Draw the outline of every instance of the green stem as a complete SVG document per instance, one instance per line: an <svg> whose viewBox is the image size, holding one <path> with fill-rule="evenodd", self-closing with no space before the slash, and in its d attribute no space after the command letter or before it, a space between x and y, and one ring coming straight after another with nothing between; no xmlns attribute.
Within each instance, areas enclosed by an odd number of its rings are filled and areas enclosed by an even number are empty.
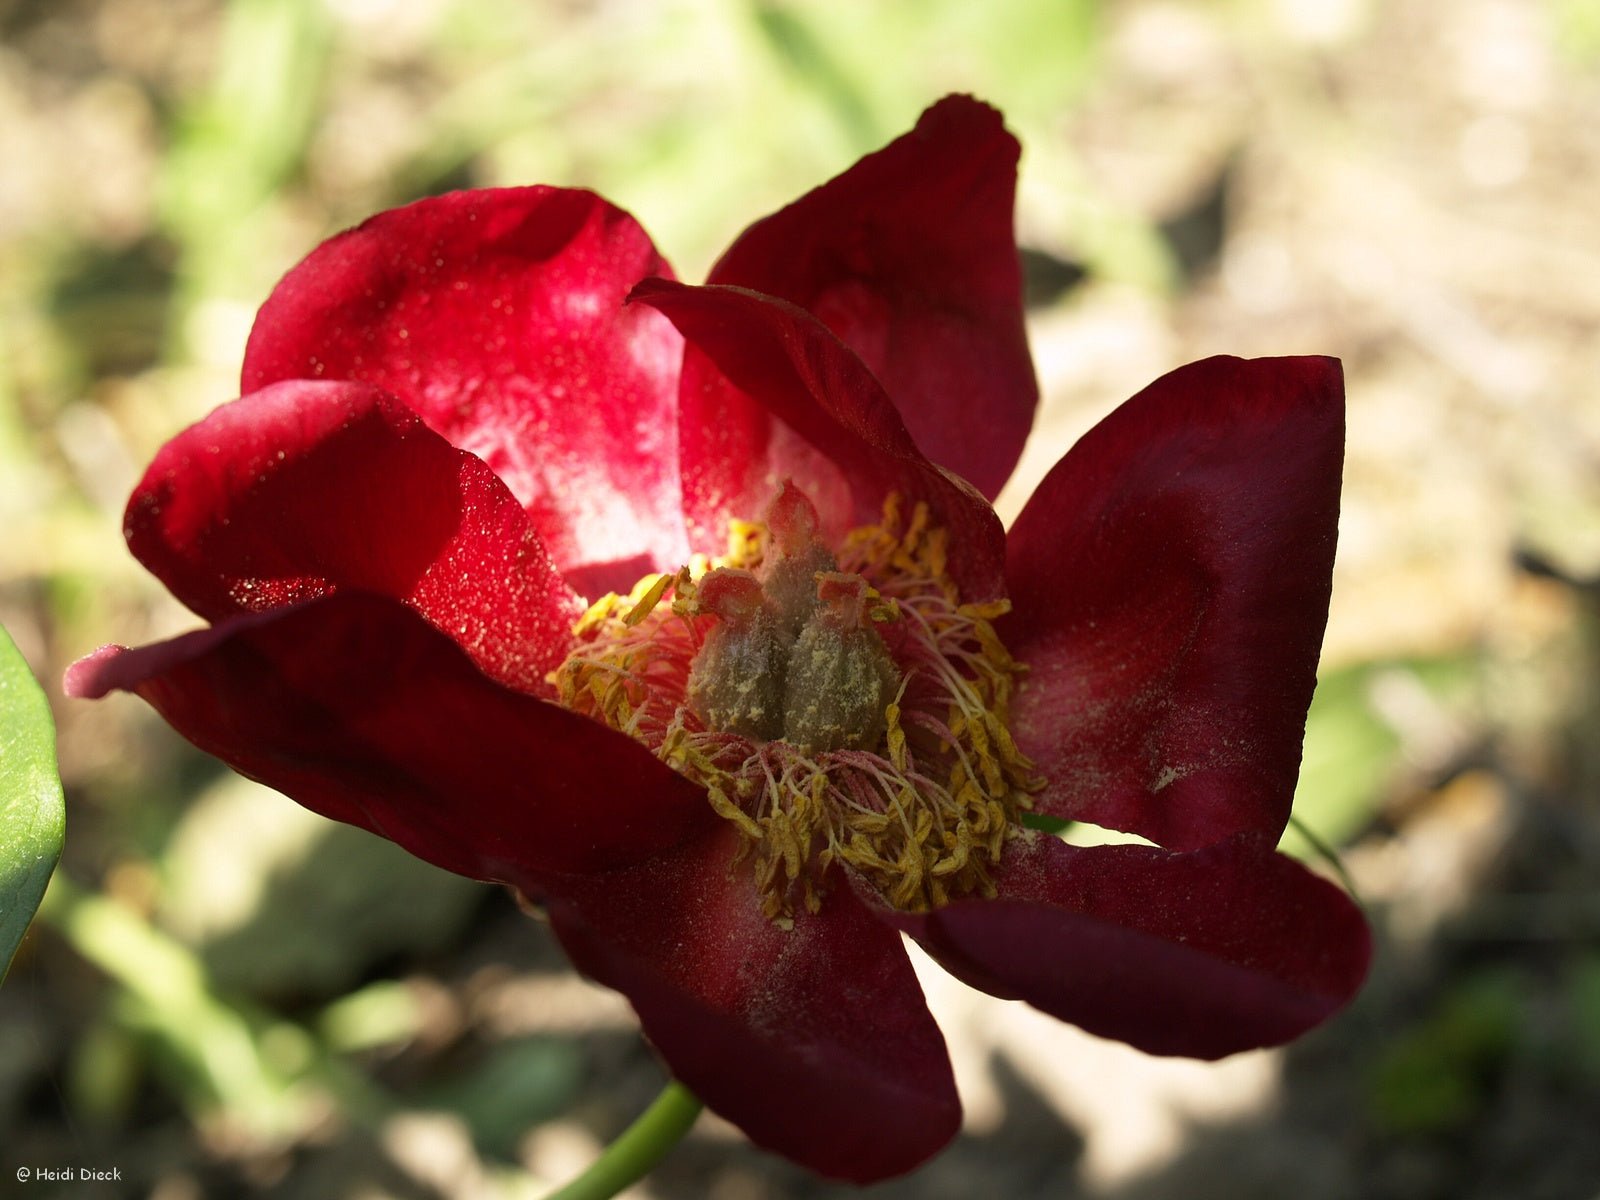
<svg viewBox="0 0 1600 1200"><path fill-rule="evenodd" d="M546 1200L607 1200L642 1177L680 1141L694 1123L701 1110L701 1102L682 1084L672 1080L641 1116L611 1144L584 1173L550 1195Z"/></svg>
<svg viewBox="0 0 1600 1200"><path fill-rule="evenodd" d="M1365 911L1365 905L1353 880L1345 867L1341 857L1335 849L1296 815L1291 813L1288 823L1304 838L1314 853L1325 861L1332 869L1356 905Z"/></svg>

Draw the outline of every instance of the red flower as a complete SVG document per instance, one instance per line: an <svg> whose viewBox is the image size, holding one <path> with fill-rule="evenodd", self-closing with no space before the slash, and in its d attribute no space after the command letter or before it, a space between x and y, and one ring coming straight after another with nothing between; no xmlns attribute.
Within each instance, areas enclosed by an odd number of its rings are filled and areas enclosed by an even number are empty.
<svg viewBox="0 0 1600 1200"><path fill-rule="evenodd" d="M626 994L671 1071L759 1144L827 1175L864 1182L908 1170L945 1144L960 1122L948 1059L899 940L903 929L964 981L1154 1053L1212 1057L1289 1040L1342 1008L1365 975L1369 935L1344 894L1273 850L1288 817L1330 588L1342 459L1342 381L1333 359L1205 360L1165 376L1110 415L1059 462L1006 536L989 504L1017 461L1036 403L1011 220L1017 145L985 105L952 97L929 109L913 132L741 235L702 288L678 284L635 221L591 193L539 188L452 193L385 213L319 247L282 282L258 315L243 368L243 395L168 443L131 497L125 528L132 552L212 627L154 647L100 650L69 673L74 695L137 691L194 743L320 813L369 828L448 870L512 884L542 904L578 969ZM1078 849L1022 825L1026 809L1138 833L1159 844Z"/></svg>

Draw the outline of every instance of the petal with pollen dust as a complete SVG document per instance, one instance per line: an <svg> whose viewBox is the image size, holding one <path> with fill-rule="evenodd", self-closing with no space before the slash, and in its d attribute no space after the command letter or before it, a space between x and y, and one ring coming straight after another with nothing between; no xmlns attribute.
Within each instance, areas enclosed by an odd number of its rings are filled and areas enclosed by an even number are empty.
<svg viewBox="0 0 1600 1200"><path fill-rule="evenodd" d="M1029 667L1013 710L1015 739L1048 782L1039 810L1137 833L1168 847L1196 848L1248 829L1278 838L1289 815L1328 607L1338 520L1343 440L1343 386L1337 359L1305 357L1251 360L1212 358L1173 371L1121 406L1080 440L1042 482L1010 531L1007 573L1014 610L997 628L1012 653Z"/></svg>
<svg viewBox="0 0 1600 1200"><path fill-rule="evenodd" d="M872 917L847 887L828 893L819 913L796 912L792 929L782 929L763 914L749 859L729 869L741 834L726 826L647 863L617 873L552 885L546 900L554 929L575 965L590 977L629 996L646 1034L678 1078L715 1111L740 1127L757 1144L829 1177L864 1183L909 1171L945 1145L960 1126L960 1108L943 1039L930 1014L897 933Z"/></svg>
<svg viewBox="0 0 1600 1200"><path fill-rule="evenodd" d="M95 699L116 688L139 694L187 739L248 777L276 788L311 810L371 830L448 871L534 890L552 872L604 871L651 856L717 820L700 789L656 760L644 747L594 721L493 682L452 642L407 608L381 596L349 591L286 608L232 618L212 628L135 650L107 647L69 669L67 693Z"/></svg>
<svg viewBox="0 0 1600 1200"><path fill-rule="evenodd" d="M368 381L394 393L451 442L478 455L503 479L524 506L558 566L581 592L624 590L648 570L674 570L684 556L677 473L676 412L681 340L668 323L646 308L623 309L623 299L638 280L671 272L634 218L590 192L543 187L454 192L385 212L319 246L281 281L256 317L243 367L244 392L287 378Z"/></svg>
<svg viewBox="0 0 1600 1200"><path fill-rule="evenodd" d="M969 484L932 463L917 448L889 397L858 357L811 315L786 302L733 287L695 287L651 279L635 290L633 300L662 310L690 342L685 358L682 450L686 517L711 549L725 545L727 518L759 516L786 477L808 492L830 537L837 538L850 526L878 521L885 496L897 492L905 502L926 501L932 523L949 531L950 569L966 600L981 601L1003 594L1004 533L991 507ZM745 407L722 408L723 401L734 395L749 398L775 419L754 443L732 450Z"/></svg>
<svg viewBox="0 0 1600 1200"><path fill-rule="evenodd" d="M1031 426L1038 395L1023 319L1021 272L1012 222L1019 144L1005 129L1000 113L968 96L949 96L925 111L913 130L803 197L746 229L711 271L708 283L738 286L782 298L812 312L860 356L890 394L924 455L967 479L991 501L1014 468Z"/></svg>
<svg viewBox="0 0 1600 1200"><path fill-rule="evenodd" d="M210 621L284 605L348 587L384 594L407 603L465 648L481 668L505 684L535 693L548 690L543 677L565 657L581 603L555 568L525 514L502 482L477 458L453 447L392 397L364 383L289 381L222 406L163 446L132 495L124 521L132 552L184 602Z"/></svg>
<svg viewBox="0 0 1600 1200"><path fill-rule="evenodd" d="M1279 853L1257 834L1243 835L1189 854L1140 845L1075 847L1043 834L1009 843L997 880L997 898L958 901L928 914L889 916L950 971L970 985L1004 998L1021 1000L1097 1035L1123 1041L1149 1053L1215 1059L1238 1051L1288 1042L1347 1005L1365 978L1371 952L1370 935L1360 912L1341 890Z"/></svg>

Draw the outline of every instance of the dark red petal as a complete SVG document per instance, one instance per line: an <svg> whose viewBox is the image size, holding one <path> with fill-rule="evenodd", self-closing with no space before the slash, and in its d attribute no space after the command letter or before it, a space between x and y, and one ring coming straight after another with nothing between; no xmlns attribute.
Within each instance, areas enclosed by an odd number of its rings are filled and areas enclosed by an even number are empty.
<svg viewBox="0 0 1600 1200"><path fill-rule="evenodd" d="M714 817L700 790L632 741L584 717L496 684L479 671L457 645L399 603L367 593L345 592L292 607L234 618L216 627L136 650L109 646L70 668L67 694L95 699L116 688L138 693L193 744L317 812L373 831L447 870L533 889L551 872L598 871L633 862L677 843Z"/></svg>
<svg viewBox="0 0 1600 1200"><path fill-rule="evenodd" d="M730 866L741 836L729 825L648 863L615 874L560 884L548 900L552 924L576 966L587 975L628 995L648 1036L675 1075L714 1110L740 1127L755 1143L829 1177L864 1183L909 1171L941 1148L959 1128L960 1107L942 1037L926 1007L898 934L874 918L845 886L828 893L820 914L796 913L792 930L781 929L763 916L749 861Z"/></svg>
<svg viewBox="0 0 1600 1200"><path fill-rule="evenodd" d="M515 498L479 459L450 445L395 399L366 384L292 382L272 386L220 408L173 439L160 451L130 499L124 526L132 552L186 604L210 621L280 606L348 587L384 594L407 603L468 650L480 667L502 682L528 691L546 691L544 676L564 659L581 602L554 567Z"/></svg>
<svg viewBox="0 0 1600 1200"><path fill-rule="evenodd" d="M776 494L783 479L792 478L816 502L825 532L835 539L851 525L878 521L884 497L892 492L929 505L933 521L949 530L951 570L968 601L1003 595L1004 532L991 507L968 483L928 461L918 450L888 396L860 359L812 316L789 303L733 287L694 287L653 279L636 288L633 299L662 310L687 338L681 429L685 512L698 548L720 552L726 547L727 517L757 517Z"/></svg>
<svg viewBox="0 0 1600 1200"><path fill-rule="evenodd" d="M1074 847L1042 834L1008 845L995 899L960 901L926 915L892 917L950 971L974 987L1004 998L1022 1000L1094 1034L1123 1041L1149 1053L1213 1059L1243 1050L1285 1043L1332 1016L1349 1002L1365 978L1371 954L1370 935L1362 916L1342 891L1280 854L1260 835L1246 834L1189 854L1145 846Z"/></svg>
<svg viewBox="0 0 1600 1200"><path fill-rule="evenodd" d="M282 281L260 311L250 338L242 377L246 393L286 378L370 381L396 394L452 443L478 455L512 488L558 565L582 591L625 589L650 569L675 569L684 559L675 431L681 340L669 324L647 309L623 309L623 299L638 279L671 271L633 218L591 193L543 187L457 192L383 213L319 246Z"/></svg>
<svg viewBox="0 0 1600 1200"><path fill-rule="evenodd" d="M708 283L740 286L789 300L816 315L865 361L891 396L926 456L963 476L991 501L1012 472L1031 425L1038 394L1023 321L1021 274L1013 226L1015 179L1020 148L994 109L965 96L950 96L925 111L915 129L803 198L748 228L713 268Z"/></svg>
<svg viewBox="0 0 1600 1200"><path fill-rule="evenodd" d="M1180 368L1125 403L1080 440L1043 481L1011 531L1007 572L1015 611L1000 628L1008 648L1030 668L1015 709L1015 738L1049 782L1040 810L1141 834L1163 845L1193 849L1246 829L1277 836L1287 822L1328 605L1338 517L1343 435L1343 386L1338 360L1308 357L1253 360L1214 358Z"/></svg>

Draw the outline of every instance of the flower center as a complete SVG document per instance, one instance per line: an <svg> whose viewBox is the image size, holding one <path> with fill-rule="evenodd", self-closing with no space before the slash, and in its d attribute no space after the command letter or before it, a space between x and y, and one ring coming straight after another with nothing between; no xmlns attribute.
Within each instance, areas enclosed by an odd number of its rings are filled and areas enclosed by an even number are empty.
<svg viewBox="0 0 1600 1200"><path fill-rule="evenodd" d="M897 497L889 497L881 523L850 532L836 556L818 535L817 513L800 490L786 481L761 523L734 522L727 555L640 580L627 597L603 596L575 625L576 648L552 677L561 703L641 741L677 771L704 785L713 809L739 829L753 855L766 916L787 925L798 902L816 912L824 875L835 861L852 868L897 909L920 912L968 894L993 895L992 870L1041 784L1008 733L1008 705L1022 667L1007 653L991 625L1010 602L963 603L946 569L946 537L919 502L906 519Z"/></svg>

